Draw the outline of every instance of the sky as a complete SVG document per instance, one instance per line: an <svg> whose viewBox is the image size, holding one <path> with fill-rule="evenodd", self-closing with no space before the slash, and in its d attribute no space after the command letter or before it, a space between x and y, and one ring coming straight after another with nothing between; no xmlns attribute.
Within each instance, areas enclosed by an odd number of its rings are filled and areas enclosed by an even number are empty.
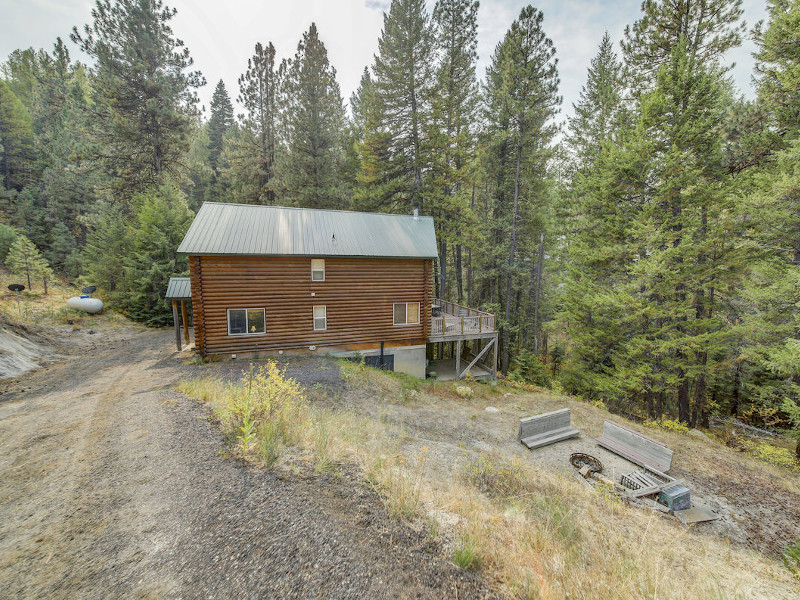
<svg viewBox="0 0 800 600"><path fill-rule="evenodd" d="M178 10L171 24L174 34L187 45L198 69L208 82L198 93L202 103L207 107L217 81L223 80L233 101L238 93L237 79L244 70L257 42L274 44L279 58L292 57L303 32L315 21L327 49L346 103L357 86L364 68L372 63L382 28L384 11L388 11L390 0L186 0L168 0L164 3ZM561 119L571 114L585 80L587 69L605 30L618 42L622 38L625 27L639 18L641 0L541 0L532 4L544 13L544 30L556 46L563 99ZM0 0L0 61L14 49L30 47L50 49L58 35L67 41L74 58L81 59L78 49L67 39L73 26L91 22L92 0ZM478 74L481 78L490 61L492 52L520 11L530 0L482 0L479 11ZM741 92L748 97L754 96L751 84L754 44L748 39L743 46L729 53L728 61L737 63L732 73ZM749 29L766 15L766 0L744 0L745 19ZM435 0L428 0L428 6L431 11Z"/></svg>

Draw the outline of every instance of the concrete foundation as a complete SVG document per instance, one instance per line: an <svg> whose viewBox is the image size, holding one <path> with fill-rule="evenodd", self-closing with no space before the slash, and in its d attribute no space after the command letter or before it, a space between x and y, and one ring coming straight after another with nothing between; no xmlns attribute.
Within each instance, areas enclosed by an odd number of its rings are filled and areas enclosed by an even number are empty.
<svg viewBox="0 0 800 600"><path fill-rule="evenodd" d="M394 367L394 371L408 374L421 379L425 379L426 353L426 345L420 345L416 346L390 347L384 348L384 356L393 356ZM368 350L337 352L332 352L331 355L345 358L361 356L369 356L374 357L380 355L380 349Z"/></svg>

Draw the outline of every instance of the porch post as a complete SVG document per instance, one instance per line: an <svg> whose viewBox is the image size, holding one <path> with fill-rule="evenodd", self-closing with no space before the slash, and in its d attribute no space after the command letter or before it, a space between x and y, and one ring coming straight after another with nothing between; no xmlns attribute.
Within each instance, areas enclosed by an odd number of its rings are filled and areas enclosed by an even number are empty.
<svg viewBox="0 0 800 600"><path fill-rule="evenodd" d="M495 334L494 343L494 350L493 369L492 373L495 378L497 377L497 373L498 351L498 334Z"/></svg>
<svg viewBox="0 0 800 600"><path fill-rule="evenodd" d="M177 351L180 352L182 348L181 343L181 338L180 325L178 311L178 304L177 300L172 300L172 306L174 325L175 330L176 342Z"/></svg>
<svg viewBox="0 0 800 600"><path fill-rule="evenodd" d="M461 344L460 338L456 343L456 351L455 362L456 378L457 380L461 379L460 366Z"/></svg>
<svg viewBox="0 0 800 600"><path fill-rule="evenodd" d="M186 344L188 345L190 342L188 323L187 314L186 304L186 300L182 300L181 302L182 318L185 337Z"/></svg>

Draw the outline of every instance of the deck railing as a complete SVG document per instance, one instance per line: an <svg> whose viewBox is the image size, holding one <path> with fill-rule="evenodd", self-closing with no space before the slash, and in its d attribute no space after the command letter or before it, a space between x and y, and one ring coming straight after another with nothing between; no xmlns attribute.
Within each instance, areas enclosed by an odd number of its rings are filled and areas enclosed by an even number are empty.
<svg viewBox="0 0 800 600"><path fill-rule="evenodd" d="M431 318L431 336L438 336L483 333L491 333L495 331L495 315L435 298L433 303L441 308L441 316Z"/></svg>

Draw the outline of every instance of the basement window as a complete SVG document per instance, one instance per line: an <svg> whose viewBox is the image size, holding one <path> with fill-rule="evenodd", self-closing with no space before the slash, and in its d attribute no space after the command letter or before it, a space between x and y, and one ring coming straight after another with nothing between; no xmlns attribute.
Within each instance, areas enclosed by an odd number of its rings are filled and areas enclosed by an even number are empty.
<svg viewBox="0 0 800 600"><path fill-rule="evenodd" d="M406 325L419 324L420 320L420 303L416 302L417 303L394 303L394 325Z"/></svg>
<svg viewBox="0 0 800 600"><path fill-rule="evenodd" d="M260 308L258 309L228 309L227 313L228 321L228 335L252 335L265 334L265 309Z"/></svg>
<svg viewBox="0 0 800 600"><path fill-rule="evenodd" d="M323 331L327 329L326 306L313 306L313 325L315 331Z"/></svg>
<svg viewBox="0 0 800 600"><path fill-rule="evenodd" d="M311 277L312 281L325 281L325 259L311 259Z"/></svg>

